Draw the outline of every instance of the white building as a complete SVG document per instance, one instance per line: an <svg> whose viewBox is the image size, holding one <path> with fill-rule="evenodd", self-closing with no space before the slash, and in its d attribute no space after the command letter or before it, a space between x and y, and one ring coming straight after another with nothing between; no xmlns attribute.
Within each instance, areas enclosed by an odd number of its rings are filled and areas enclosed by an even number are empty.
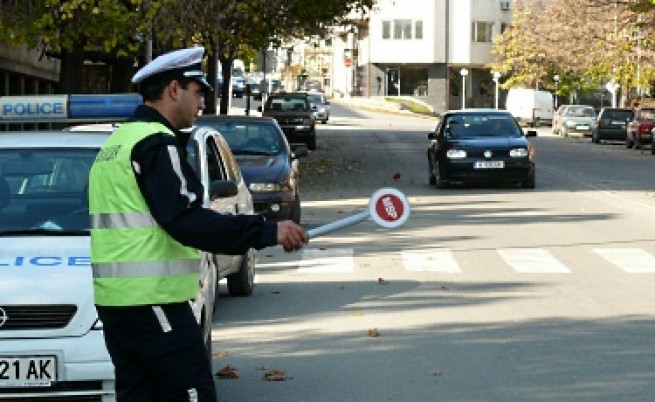
<svg viewBox="0 0 655 402"><path fill-rule="evenodd" d="M370 96L396 95L417 97L432 105L436 112L460 108L462 104L462 93L466 98L466 107L494 107L495 84L491 72L485 65L495 57L491 52L493 37L502 32L511 21L512 9L510 0L379 0L370 14L368 24L350 30L342 40L335 39L333 47L335 56L332 68L332 88L335 94ZM464 68L468 73L463 79L461 72ZM353 64L348 66L350 58ZM465 82L465 91L461 90Z"/></svg>

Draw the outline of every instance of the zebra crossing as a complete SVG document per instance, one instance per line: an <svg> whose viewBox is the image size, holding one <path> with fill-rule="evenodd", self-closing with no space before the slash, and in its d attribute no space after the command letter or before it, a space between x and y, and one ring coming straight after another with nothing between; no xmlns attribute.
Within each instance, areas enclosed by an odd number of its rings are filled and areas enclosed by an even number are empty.
<svg viewBox="0 0 655 402"><path fill-rule="evenodd" d="M572 274L573 269L560 260L552 251L542 248L499 248L494 251L503 263L519 274ZM351 248L305 248L298 262L297 272L310 274L317 273L349 273L357 270L355 250ZM405 250L399 251L403 269L410 272L428 272L450 274L459 274L463 272L460 264L457 259L457 253L452 250L446 249L423 250ZM642 274L655 273L655 256L641 248L631 247L602 247L590 249L592 253L601 258L611 265L627 273L634 274Z"/></svg>

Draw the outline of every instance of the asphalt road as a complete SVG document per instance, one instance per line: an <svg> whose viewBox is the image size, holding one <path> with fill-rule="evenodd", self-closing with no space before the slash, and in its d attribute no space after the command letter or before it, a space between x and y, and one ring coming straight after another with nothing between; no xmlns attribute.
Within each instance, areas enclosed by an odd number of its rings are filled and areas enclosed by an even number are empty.
<svg viewBox="0 0 655 402"><path fill-rule="evenodd" d="M389 232L368 221L316 239L303 251L289 254L276 247L258 252L257 287L249 298L229 298L224 287L213 323L214 371L229 365L238 371L239 379L217 379L219 401L651 401L655 392L655 344L651 339L655 329L655 221L653 169L655 158L649 151L628 150L621 144L593 144L587 139L553 137L545 127L533 141L537 148L537 189L531 190L502 186L466 186L440 190L428 185L426 160L427 132L435 126L432 119L346 109L334 104L332 121L318 129L318 150L302 161L303 224L309 228L354 214L365 208L374 190L391 185L407 194L413 213L405 226ZM284 372L279 382L262 380L272 369Z"/></svg>

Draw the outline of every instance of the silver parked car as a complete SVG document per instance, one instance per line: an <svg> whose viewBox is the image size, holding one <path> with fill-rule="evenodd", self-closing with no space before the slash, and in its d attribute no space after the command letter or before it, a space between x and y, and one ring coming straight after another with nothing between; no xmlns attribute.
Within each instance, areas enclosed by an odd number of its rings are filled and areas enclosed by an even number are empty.
<svg viewBox="0 0 655 402"><path fill-rule="evenodd" d="M323 124L327 123L329 119L330 113L330 103L324 94L320 92L308 92L307 94L312 108L315 120L319 121Z"/></svg>
<svg viewBox="0 0 655 402"><path fill-rule="evenodd" d="M553 121L552 130L554 134L566 137L570 134L575 133L587 137L591 137L593 127L596 123L596 113L593 107L588 105L561 105L558 109L554 116Z"/></svg>

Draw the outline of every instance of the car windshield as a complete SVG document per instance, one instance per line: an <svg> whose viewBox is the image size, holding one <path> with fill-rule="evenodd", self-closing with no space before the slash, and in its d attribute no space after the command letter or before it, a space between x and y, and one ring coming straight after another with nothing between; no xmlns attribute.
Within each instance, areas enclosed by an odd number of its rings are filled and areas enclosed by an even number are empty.
<svg viewBox="0 0 655 402"><path fill-rule="evenodd" d="M268 155L279 154L282 150L284 146L281 136L277 128L274 124L263 121L253 121L249 122L239 121L218 121L214 125L225 139L235 155L256 154L263 154Z"/></svg>
<svg viewBox="0 0 655 402"><path fill-rule="evenodd" d="M321 94L313 94L309 93L308 96L309 101L314 104L321 104L325 103Z"/></svg>
<svg viewBox="0 0 655 402"><path fill-rule="evenodd" d="M569 107L564 114L565 116L576 117L595 117L595 112L593 108L589 107Z"/></svg>
<svg viewBox="0 0 655 402"><path fill-rule="evenodd" d="M445 123L445 136L452 138L498 137L521 137L522 134L519 128L511 116L500 114L461 114L457 115L448 116Z"/></svg>
<svg viewBox="0 0 655 402"><path fill-rule="evenodd" d="M68 149L0 149L0 235L16 233L35 234L88 234L89 222L87 194L89 171L98 149Z"/></svg>
<svg viewBox="0 0 655 402"><path fill-rule="evenodd" d="M603 120L615 120L624 122L632 118L632 111L628 110L607 110L603 112L602 117Z"/></svg>
<svg viewBox="0 0 655 402"><path fill-rule="evenodd" d="M270 99L267 103L267 109L272 110L281 110L283 111L296 110L300 111L307 110L307 98L297 97L276 97Z"/></svg>
<svg viewBox="0 0 655 402"><path fill-rule="evenodd" d="M640 119L643 120L655 120L655 109L642 109L640 113Z"/></svg>

